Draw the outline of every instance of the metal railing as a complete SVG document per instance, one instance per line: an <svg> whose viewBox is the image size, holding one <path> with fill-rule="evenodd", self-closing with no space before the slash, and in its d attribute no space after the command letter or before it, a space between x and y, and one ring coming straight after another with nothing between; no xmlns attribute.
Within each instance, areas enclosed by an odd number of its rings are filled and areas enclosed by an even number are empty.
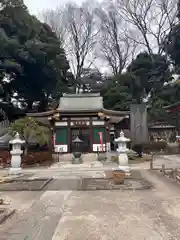
<svg viewBox="0 0 180 240"><path fill-rule="evenodd" d="M150 169L153 170L162 170L162 168L165 169L171 169L180 168L180 152L178 153L158 152L160 153L153 153L152 156L150 163Z"/></svg>

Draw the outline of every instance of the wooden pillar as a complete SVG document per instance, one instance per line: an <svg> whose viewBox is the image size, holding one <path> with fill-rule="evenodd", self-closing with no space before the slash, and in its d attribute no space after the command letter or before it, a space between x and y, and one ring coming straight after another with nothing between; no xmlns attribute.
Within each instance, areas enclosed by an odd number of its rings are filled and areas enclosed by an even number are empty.
<svg viewBox="0 0 180 240"><path fill-rule="evenodd" d="M70 121L71 121L69 117L67 121L68 122L67 129L67 139L68 149L68 153L70 153L71 141L71 126Z"/></svg>
<svg viewBox="0 0 180 240"><path fill-rule="evenodd" d="M106 145L107 147L107 143L110 144L110 128L109 121L105 121L105 137ZM110 147L110 146L109 145L109 147Z"/></svg>
<svg viewBox="0 0 180 240"><path fill-rule="evenodd" d="M93 152L93 129L92 118L91 116L89 120L90 124L89 126L90 128L90 152Z"/></svg>
<svg viewBox="0 0 180 240"><path fill-rule="evenodd" d="M110 125L108 120L107 123L107 142L110 142Z"/></svg>
<svg viewBox="0 0 180 240"><path fill-rule="evenodd" d="M54 144L54 140L56 141L56 138L54 139L55 134L56 134L55 121L51 119L50 121L50 125L51 137L51 144L52 152L55 152L55 148L54 150L55 147Z"/></svg>

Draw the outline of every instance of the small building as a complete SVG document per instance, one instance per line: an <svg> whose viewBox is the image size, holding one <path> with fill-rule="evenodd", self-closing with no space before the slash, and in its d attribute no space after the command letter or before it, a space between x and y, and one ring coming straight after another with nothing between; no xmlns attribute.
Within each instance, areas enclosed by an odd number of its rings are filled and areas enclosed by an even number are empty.
<svg viewBox="0 0 180 240"><path fill-rule="evenodd" d="M114 140L111 138L111 134L113 134L113 138L116 137L116 132L114 126L118 123L129 117L130 112L126 111L116 111L108 110L103 107L103 99L100 95L100 93L83 93L79 94L65 94L60 98L59 105L57 109L45 112L39 113L28 113L27 115L35 118L39 121L43 122L50 125L52 130L54 151L57 152L70 153L75 151L90 152L105 151L110 148L110 142ZM73 141L78 137L79 143Z"/></svg>
<svg viewBox="0 0 180 240"><path fill-rule="evenodd" d="M180 133L180 102L176 102L176 103L169 105L163 108L165 109L167 113L167 117L166 118L168 122L176 127L176 135L178 135L179 137Z"/></svg>
<svg viewBox="0 0 180 240"><path fill-rule="evenodd" d="M160 139L160 138L169 142L170 141L175 141L178 134L179 129L178 128L180 125L179 126L180 117L179 112L180 114L180 102L177 102L175 103L164 107L165 112L166 110L167 115L165 115L165 121L163 122L158 122L153 124L149 124L149 127L148 125L151 140L155 140Z"/></svg>
<svg viewBox="0 0 180 240"><path fill-rule="evenodd" d="M176 134L177 130L176 126L169 124L166 122L155 122L157 123L150 124L149 123L148 128L150 139L150 141L164 140L168 142L176 139Z"/></svg>

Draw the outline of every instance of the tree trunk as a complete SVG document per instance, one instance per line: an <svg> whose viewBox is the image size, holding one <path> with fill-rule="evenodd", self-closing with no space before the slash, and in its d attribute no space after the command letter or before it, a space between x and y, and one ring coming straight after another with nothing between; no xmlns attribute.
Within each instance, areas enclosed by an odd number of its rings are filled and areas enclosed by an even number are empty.
<svg viewBox="0 0 180 240"><path fill-rule="evenodd" d="M48 104L48 98L43 98L40 102L38 109L39 112L43 112L46 111Z"/></svg>
<svg viewBox="0 0 180 240"><path fill-rule="evenodd" d="M33 105L33 101L29 100L27 103L28 107L27 105L28 111L31 110L32 110Z"/></svg>
<svg viewBox="0 0 180 240"><path fill-rule="evenodd" d="M24 148L24 156L27 156L28 154L28 145L29 144L25 143Z"/></svg>

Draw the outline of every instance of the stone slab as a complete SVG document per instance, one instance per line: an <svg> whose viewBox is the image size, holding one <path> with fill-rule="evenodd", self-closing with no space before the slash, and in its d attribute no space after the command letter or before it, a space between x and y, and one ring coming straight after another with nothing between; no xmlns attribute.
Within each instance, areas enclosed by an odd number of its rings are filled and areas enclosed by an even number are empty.
<svg viewBox="0 0 180 240"><path fill-rule="evenodd" d="M0 207L0 224L2 224L4 222L15 213L15 209L11 208L4 208Z"/></svg>
<svg viewBox="0 0 180 240"><path fill-rule="evenodd" d="M73 190L77 191L80 187L81 182L80 178L63 178L59 179L54 179L48 184L47 184L43 190L54 191L73 191Z"/></svg>
<svg viewBox="0 0 180 240"><path fill-rule="evenodd" d="M79 189L81 191L89 191L108 190L133 190L131 191L140 190L148 190L152 188L153 186L151 183L144 179L132 179L134 178L129 179L125 179L123 184L117 184L119 185L114 184L113 179L97 178L83 178L82 181L81 185Z"/></svg>
<svg viewBox="0 0 180 240"><path fill-rule="evenodd" d="M5 181L0 183L0 191L38 191L43 190L43 188L53 179L49 178L45 178L47 179L11 179L5 180Z"/></svg>

